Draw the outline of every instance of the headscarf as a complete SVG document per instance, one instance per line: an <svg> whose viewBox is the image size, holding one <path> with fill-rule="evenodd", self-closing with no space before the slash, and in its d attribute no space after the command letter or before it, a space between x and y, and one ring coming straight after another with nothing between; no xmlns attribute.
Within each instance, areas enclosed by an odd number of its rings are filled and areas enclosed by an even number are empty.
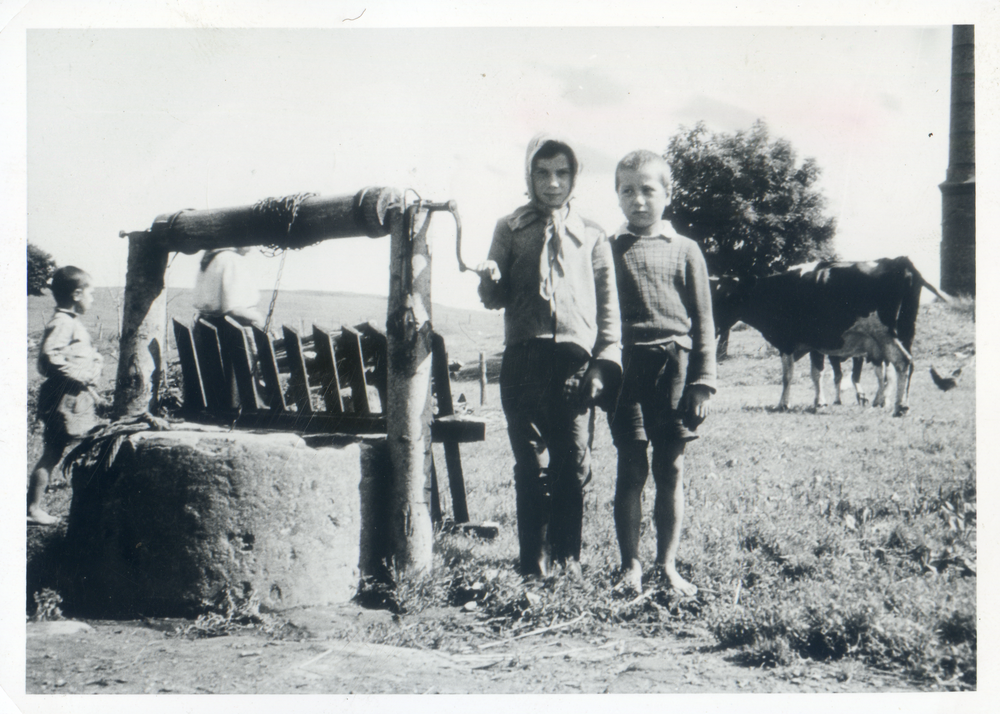
<svg viewBox="0 0 1000 714"><path fill-rule="evenodd" d="M570 202L580 168L579 162L571 146L566 141L548 134L542 133L535 136L529 143L526 154L525 165L526 180L530 203L516 210L507 222L511 230L518 230L538 220L545 220L544 241L540 256L539 273L539 294L547 301L551 301L559 281L565 274L563 263L565 239L571 238L581 245L584 228L582 219L571 211ZM561 207L554 209L545 206L535 194L532 178L532 166L534 158L541 148L550 142L555 144L571 157L571 163L575 165L569 196Z"/></svg>

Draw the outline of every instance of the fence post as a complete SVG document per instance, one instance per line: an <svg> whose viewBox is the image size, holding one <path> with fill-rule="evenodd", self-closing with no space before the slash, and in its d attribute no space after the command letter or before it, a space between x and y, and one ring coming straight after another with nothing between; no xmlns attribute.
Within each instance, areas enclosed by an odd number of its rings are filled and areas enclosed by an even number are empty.
<svg viewBox="0 0 1000 714"><path fill-rule="evenodd" d="M487 404L487 374L485 356L483 352L479 352L479 373L480 395L480 406Z"/></svg>

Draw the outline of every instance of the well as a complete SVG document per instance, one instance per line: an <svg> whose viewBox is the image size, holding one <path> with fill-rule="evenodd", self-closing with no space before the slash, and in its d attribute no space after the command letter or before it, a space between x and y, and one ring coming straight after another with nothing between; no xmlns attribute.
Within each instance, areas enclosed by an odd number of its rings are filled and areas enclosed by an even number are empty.
<svg viewBox="0 0 1000 714"><path fill-rule="evenodd" d="M77 468L73 480L74 494L67 535L77 588L73 603L84 610L109 614L180 615L193 613L227 586L238 592L255 591L263 606L278 609L307 605L322 605L349 600L357 590L362 542L361 479L378 480L385 476L371 472L385 443L325 439L313 444L293 433L259 434L206 427L193 430L135 432L108 446L118 451L110 463L94 468Z"/></svg>

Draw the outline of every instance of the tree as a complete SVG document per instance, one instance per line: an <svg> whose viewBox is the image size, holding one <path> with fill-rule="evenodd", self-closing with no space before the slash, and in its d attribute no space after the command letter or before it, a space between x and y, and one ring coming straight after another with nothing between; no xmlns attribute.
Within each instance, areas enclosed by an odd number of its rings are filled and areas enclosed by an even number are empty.
<svg viewBox="0 0 1000 714"><path fill-rule="evenodd" d="M27 294L40 296L48 285L56 266L55 262L51 255L33 244L28 242L27 249Z"/></svg>
<svg viewBox="0 0 1000 714"><path fill-rule="evenodd" d="M835 219L822 215L827 201L814 185L822 172L814 159L808 158L797 167L795 153L787 139L770 139L766 124L760 119L747 131L739 131L734 134L710 133L701 121L690 131L684 127L670 141L665 157L671 168L674 181L670 217L676 231L700 243L712 275L763 276L802 262L834 257L831 242L835 232Z"/></svg>

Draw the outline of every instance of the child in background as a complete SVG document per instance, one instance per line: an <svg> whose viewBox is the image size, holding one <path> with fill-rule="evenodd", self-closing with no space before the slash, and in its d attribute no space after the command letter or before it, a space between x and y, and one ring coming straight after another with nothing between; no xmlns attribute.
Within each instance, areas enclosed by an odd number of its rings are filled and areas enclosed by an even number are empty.
<svg viewBox="0 0 1000 714"><path fill-rule="evenodd" d="M27 522L36 525L54 525L60 520L41 508L51 472L59 462L66 449L100 423L95 412L99 399L94 389L101 372L103 357L93 348L89 334L79 319L94 302L90 275L71 265L55 270L51 283L51 290L57 306L53 317L46 326L37 365L39 371L46 379L39 388L37 414L44 427L43 452L31 475L27 495Z"/></svg>
<svg viewBox="0 0 1000 714"><path fill-rule="evenodd" d="M670 170L663 158L650 151L635 151L623 158L616 169L616 191L627 222L612 239L622 321L623 353L623 377L621 394L609 420L619 459L613 516L622 558L622 586L641 593L643 571L638 557L642 492L650 469L646 447L652 443L652 470L656 488L653 516L657 534L656 567L669 586L686 595L695 595L697 587L680 576L675 566L684 510L683 474L685 444L698 436L693 432L709 413L709 398L715 391L716 373L714 328L709 280L704 257L695 241L674 234L663 217L670 197Z"/></svg>
<svg viewBox="0 0 1000 714"><path fill-rule="evenodd" d="M255 325L262 328L265 320L257 305L261 296L249 277L243 258L250 250L249 246L205 251L201 260L194 288L193 305L201 317L208 319L218 326L222 324L222 319L228 315L242 325Z"/></svg>

